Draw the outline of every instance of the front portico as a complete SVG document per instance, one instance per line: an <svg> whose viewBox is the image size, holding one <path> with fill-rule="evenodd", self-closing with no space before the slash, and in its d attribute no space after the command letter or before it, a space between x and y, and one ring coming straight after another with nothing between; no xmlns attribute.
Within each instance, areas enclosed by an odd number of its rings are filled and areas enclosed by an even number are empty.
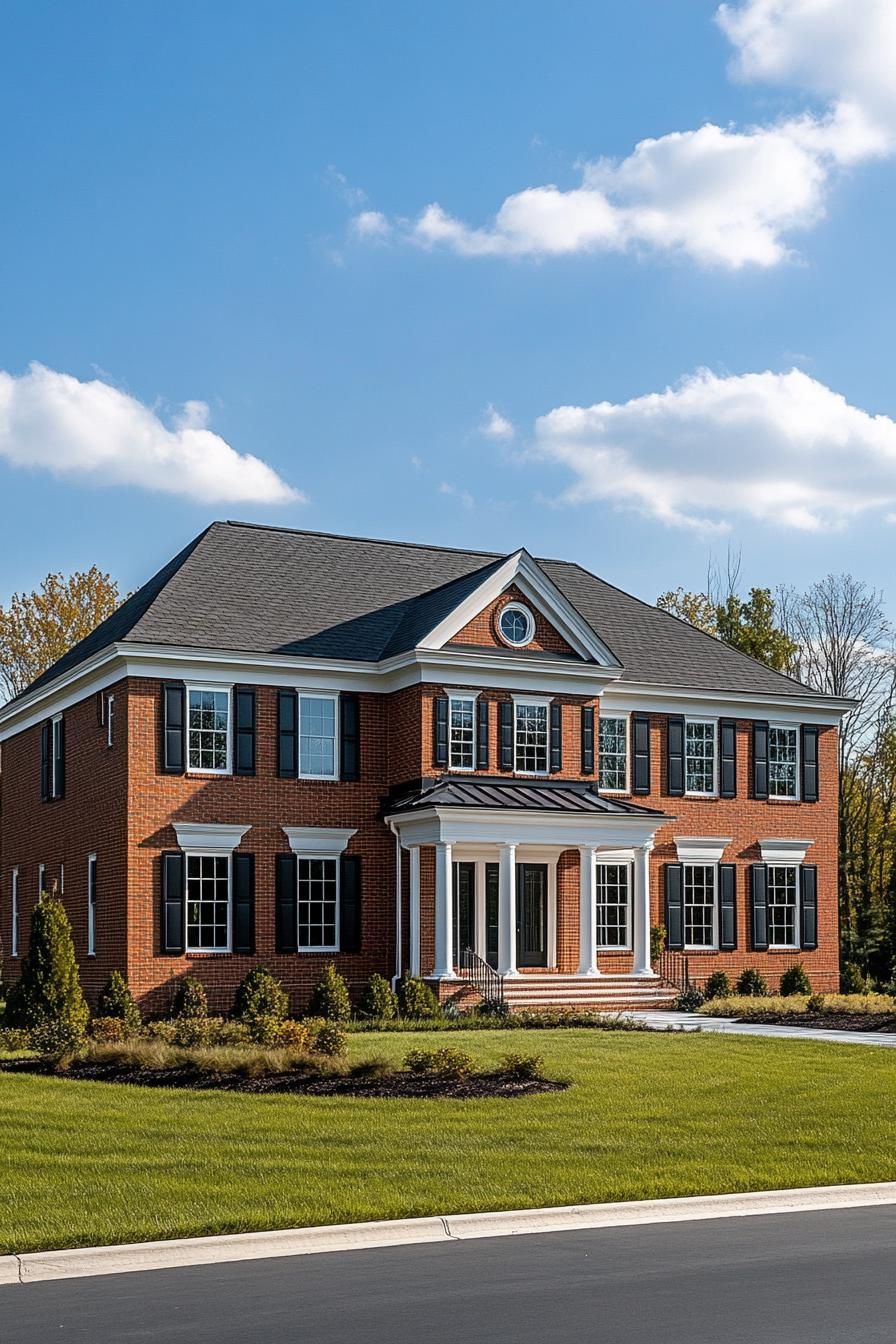
<svg viewBox="0 0 896 1344"><path fill-rule="evenodd" d="M603 798L589 784L447 777L394 806L386 818L408 855L408 972L441 982L455 981L465 946L509 980L540 973L598 979L598 864L625 865L630 874L627 953L629 975L654 979L650 961L650 855L657 829L671 818L655 810Z"/></svg>

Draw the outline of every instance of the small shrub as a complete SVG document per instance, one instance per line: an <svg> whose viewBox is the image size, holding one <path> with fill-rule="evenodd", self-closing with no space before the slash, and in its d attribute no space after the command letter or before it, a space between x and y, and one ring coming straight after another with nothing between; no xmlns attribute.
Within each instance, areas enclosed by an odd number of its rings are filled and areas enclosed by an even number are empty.
<svg viewBox="0 0 896 1344"><path fill-rule="evenodd" d="M680 993L675 1002L675 1008L679 1011L689 1013L697 1012L703 1005L705 1001L705 997L702 991L695 985L690 985Z"/></svg>
<svg viewBox="0 0 896 1344"><path fill-rule="evenodd" d="M510 1006L504 999L483 999L479 1004L476 1010L477 1015L487 1018L505 1019L510 1015Z"/></svg>
<svg viewBox="0 0 896 1344"><path fill-rule="evenodd" d="M63 902L56 897L43 894L32 912L28 951L21 964L20 978L11 986L5 1010L5 1025L30 1030L45 1026L49 1028L45 1040L82 1041L90 1014L80 985L70 922ZM45 1052L55 1053L51 1045Z"/></svg>
<svg viewBox="0 0 896 1344"><path fill-rule="evenodd" d="M779 991L781 997L787 997L795 995L811 995L812 990L809 978L801 962L797 962L786 968L781 977Z"/></svg>
<svg viewBox="0 0 896 1344"><path fill-rule="evenodd" d="M544 1062L543 1056L535 1054L508 1053L502 1056L499 1065L500 1071L517 1081L526 1081L534 1079L540 1076Z"/></svg>
<svg viewBox="0 0 896 1344"><path fill-rule="evenodd" d="M708 978L704 987L704 994L707 1001L720 998L727 998L731 993L730 979L724 971L715 970Z"/></svg>
<svg viewBox="0 0 896 1344"><path fill-rule="evenodd" d="M313 1053L330 1057L337 1057L344 1054L347 1046L347 1034L343 1027L333 1022L325 1022L314 1031L309 1040L310 1048Z"/></svg>
<svg viewBox="0 0 896 1344"><path fill-rule="evenodd" d="M97 1006L97 1019L117 1019L123 1022L129 1031L138 1031L142 1025L141 1013L123 976L118 970L114 970L99 996Z"/></svg>
<svg viewBox="0 0 896 1344"><path fill-rule="evenodd" d="M270 1018L281 1022L288 1014L288 997L281 983L268 968L262 966L251 969L240 983L236 991L232 1015L238 1020L248 1022L256 1018Z"/></svg>
<svg viewBox="0 0 896 1344"><path fill-rule="evenodd" d="M81 1049L85 1041L85 1026L64 1018L56 1020L45 1020L31 1030L31 1039L33 1048L42 1055L55 1058L69 1055Z"/></svg>
<svg viewBox="0 0 896 1344"><path fill-rule="evenodd" d="M396 1018L398 1009L397 998L388 981L380 974L373 974L366 986L359 1007L359 1016L368 1020L388 1021Z"/></svg>
<svg viewBox="0 0 896 1344"><path fill-rule="evenodd" d="M438 1000L431 988L420 978L407 976L400 982L398 994L399 1006L402 1017L418 1019L435 1018L441 1016Z"/></svg>
<svg viewBox="0 0 896 1344"><path fill-rule="evenodd" d="M651 926L650 934L650 953L651 963L657 962L665 949L666 944L667 932L665 925L661 923Z"/></svg>
<svg viewBox="0 0 896 1344"><path fill-rule="evenodd" d="M276 1036L276 1043L279 1047L303 1051L309 1050L309 1035L306 1025L302 1022L287 1018L280 1022L278 1028Z"/></svg>
<svg viewBox="0 0 896 1344"><path fill-rule="evenodd" d="M147 1039L182 1048L207 1047L225 1047L245 1045L251 1041L245 1024L214 1017L201 1018L189 1018L152 1022L144 1029Z"/></svg>
<svg viewBox="0 0 896 1344"><path fill-rule="evenodd" d="M746 968L739 977L736 983L736 995L743 997L767 997L769 992L767 983L763 976L754 968Z"/></svg>
<svg viewBox="0 0 896 1344"><path fill-rule="evenodd" d="M0 1053L12 1053L31 1049L31 1034L26 1028L0 1027Z"/></svg>
<svg viewBox="0 0 896 1344"><path fill-rule="evenodd" d="M858 964L854 962L846 962L842 968L840 978L840 988L841 994L848 995L869 993L870 988L868 980Z"/></svg>
<svg viewBox="0 0 896 1344"><path fill-rule="evenodd" d="M808 999L806 1005L806 1013L819 1014L823 1012L825 1007L825 996L820 993L812 993Z"/></svg>
<svg viewBox="0 0 896 1344"><path fill-rule="evenodd" d="M327 966L313 993L309 1009L310 1015L334 1022L344 1022L350 1018L351 1010L349 995L345 980L336 970L335 965L331 962Z"/></svg>
<svg viewBox="0 0 896 1344"><path fill-rule="evenodd" d="M462 1079L474 1071L474 1061L467 1052L454 1047L447 1046L430 1050L422 1049L408 1052L404 1061L406 1069L415 1075L432 1075L447 1079Z"/></svg>
<svg viewBox="0 0 896 1344"><path fill-rule="evenodd" d="M185 976L176 983L172 1004L172 1016L176 1019L202 1019L208 1016L207 998L204 987L200 981L194 977Z"/></svg>
<svg viewBox="0 0 896 1344"><path fill-rule="evenodd" d="M131 1034L124 1019L118 1016L97 1016L92 1019L89 1025L89 1035L92 1040L99 1042L113 1044L123 1042Z"/></svg>

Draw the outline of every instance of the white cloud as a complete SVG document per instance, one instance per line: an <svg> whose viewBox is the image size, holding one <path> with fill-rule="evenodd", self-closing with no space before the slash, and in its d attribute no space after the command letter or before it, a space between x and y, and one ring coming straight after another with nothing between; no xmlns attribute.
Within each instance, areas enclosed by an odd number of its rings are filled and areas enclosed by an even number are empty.
<svg viewBox="0 0 896 1344"><path fill-rule="evenodd" d="M391 231L391 224L383 213L373 210L367 210L361 212L353 218L352 226L357 236L361 238L371 239L387 237Z"/></svg>
<svg viewBox="0 0 896 1344"><path fill-rule="evenodd" d="M0 369L0 456L16 467L45 469L62 476L82 477L102 485L129 485L187 497L200 502L277 504L304 501L304 496L284 482L271 467L255 456L239 453L208 428L209 408L201 401L187 401L168 428L155 412L130 395L98 379L86 383L33 362L27 373L17 377Z"/></svg>
<svg viewBox="0 0 896 1344"><path fill-rule="evenodd" d="M439 493L446 496L457 498L464 509L471 510L475 505L475 501L473 496L466 490L462 490L452 484L442 481L438 488Z"/></svg>
<svg viewBox="0 0 896 1344"><path fill-rule="evenodd" d="M479 431L486 437L498 440L508 441L514 438L515 428L512 422L500 413L493 405L489 404L486 409Z"/></svg>
<svg viewBox="0 0 896 1344"><path fill-rule="evenodd" d="M643 140L623 160L597 159L582 166L580 183L567 191L552 184L528 188L506 198L489 224L474 228L433 202L413 221L397 221L404 237L426 248L445 247L462 256L538 257L642 247L682 253L703 264L737 268L747 265L773 266L790 254L790 235L813 225L823 216L832 177L845 166L896 150L896 0L750 0L742 6L722 5L715 18L736 49L735 71L741 78L773 80L824 99L824 109L744 129L712 124Z"/></svg>
<svg viewBox="0 0 896 1344"><path fill-rule="evenodd" d="M883 415L872 416L796 368L785 374L767 372L722 377L702 369L673 387L619 404L604 402L588 407L564 406L551 411L536 422L535 454L568 467L576 479L563 498L569 502L608 501L676 525L715 530L726 527L732 518L747 516L776 526L807 530L841 527L859 517L896 505L896 422Z"/></svg>

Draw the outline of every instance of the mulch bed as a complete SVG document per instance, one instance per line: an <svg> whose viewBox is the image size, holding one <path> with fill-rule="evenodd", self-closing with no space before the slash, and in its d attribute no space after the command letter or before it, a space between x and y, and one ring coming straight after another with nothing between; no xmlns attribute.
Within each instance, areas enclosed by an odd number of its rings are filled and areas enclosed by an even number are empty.
<svg viewBox="0 0 896 1344"><path fill-rule="evenodd" d="M520 1097L565 1090L569 1082L540 1078L521 1080L499 1071L476 1073L463 1079L449 1079L431 1075L416 1075L401 1070L386 1076L312 1076L291 1072L252 1077L234 1073L213 1073L187 1068L148 1070L114 1064L101 1064L75 1061L61 1073L49 1060L26 1058L0 1062L0 1072L39 1074L79 1080L157 1087L264 1094L288 1094L312 1096L347 1096L373 1098L437 1098L476 1099L496 1097Z"/></svg>
<svg viewBox="0 0 896 1344"><path fill-rule="evenodd" d="M890 1013L874 1014L826 1012L822 1014L798 1014L768 1013L739 1015L736 1020L749 1024L765 1024L848 1031L856 1031L874 1033L896 1033L896 1014Z"/></svg>

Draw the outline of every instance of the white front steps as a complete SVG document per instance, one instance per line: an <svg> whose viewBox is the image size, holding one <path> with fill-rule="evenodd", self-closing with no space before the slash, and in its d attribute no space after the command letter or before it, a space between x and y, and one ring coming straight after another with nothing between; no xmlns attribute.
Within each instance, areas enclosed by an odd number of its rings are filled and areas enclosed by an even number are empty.
<svg viewBox="0 0 896 1344"><path fill-rule="evenodd" d="M504 979L505 999L512 1010L533 1010L556 1008L574 1008L611 1012L647 1009L669 1009L677 997L677 990L653 978L624 975L577 976L554 973L540 974L523 974Z"/></svg>

